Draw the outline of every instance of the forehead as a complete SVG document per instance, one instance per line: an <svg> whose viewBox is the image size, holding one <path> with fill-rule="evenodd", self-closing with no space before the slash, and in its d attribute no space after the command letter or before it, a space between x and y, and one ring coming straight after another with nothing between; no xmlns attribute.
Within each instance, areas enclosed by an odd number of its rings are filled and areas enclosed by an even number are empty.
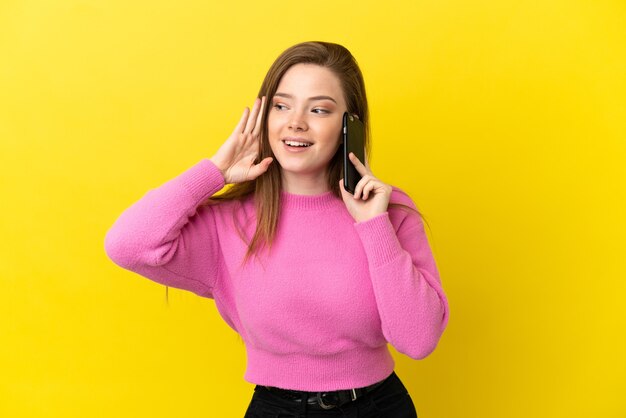
<svg viewBox="0 0 626 418"><path fill-rule="evenodd" d="M291 94L297 97L301 96L306 97L318 95L328 95L334 98L338 101L343 101L343 93L339 78L328 68L313 64L296 64L288 69L281 79L278 86L277 91Z"/></svg>

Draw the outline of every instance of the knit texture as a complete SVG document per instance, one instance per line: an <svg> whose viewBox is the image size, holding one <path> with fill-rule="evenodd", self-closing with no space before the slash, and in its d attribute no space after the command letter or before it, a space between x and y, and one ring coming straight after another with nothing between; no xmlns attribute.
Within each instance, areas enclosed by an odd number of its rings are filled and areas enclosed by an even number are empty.
<svg viewBox="0 0 626 418"><path fill-rule="evenodd" d="M243 378L250 383L295 390L326 391L367 386L388 377L395 367L387 343L413 359L422 359L434 350L448 322L448 304L421 219L417 213L395 208L366 221L356 223L341 200L329 192L318 195L300 195L282 192L277 234L271 250L242 263L248 247L237 232L237 224L249 241L255 231L256 217L253 197L205 207L199 204L223 188L225 180L218 168L208 159L204 159L180 175L147 193L119 216L105 236L105 250L110 259L121 267L164 285L190 291L202 297L213 298L221 317L244 339L247 355L247 368ZM413 200L394 186L390 201L415 208Z"/></svg>

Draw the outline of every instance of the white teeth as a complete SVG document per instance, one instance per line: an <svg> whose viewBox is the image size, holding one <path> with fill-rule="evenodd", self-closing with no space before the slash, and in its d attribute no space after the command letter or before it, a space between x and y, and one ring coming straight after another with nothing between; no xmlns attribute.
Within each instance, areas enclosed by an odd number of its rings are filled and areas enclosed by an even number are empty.
<svg viewBox="0 0 626 418"><path fill-rule="evenodd" d="M306 147L311 145L310 143L306 143L294 141L285 140L287 141L283 141L288 145L293 146L297 146Z"/></svg>

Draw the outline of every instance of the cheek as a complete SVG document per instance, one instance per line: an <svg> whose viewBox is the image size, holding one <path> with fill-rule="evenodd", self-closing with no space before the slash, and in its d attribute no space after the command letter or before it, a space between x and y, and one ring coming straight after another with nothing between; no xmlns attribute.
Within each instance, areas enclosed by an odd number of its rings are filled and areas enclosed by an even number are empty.
<svg viewBox="0 0 626 418"><path fill-rule="evenodd" d="M332 126L328 126L325 130L325 136L329 142L333 142L332 143L341 141L341 133L342 125L341 123L339 124L333 124Z"/></svg>
<svg viewBox="0 0 626 418"><path fill-rule="evenodd" d="M269 135L270 133L270 139L273 135L271 134L278 131L280 126L280 122L278 118L271 114L268 116L267 123L267 128Z"/></svg>

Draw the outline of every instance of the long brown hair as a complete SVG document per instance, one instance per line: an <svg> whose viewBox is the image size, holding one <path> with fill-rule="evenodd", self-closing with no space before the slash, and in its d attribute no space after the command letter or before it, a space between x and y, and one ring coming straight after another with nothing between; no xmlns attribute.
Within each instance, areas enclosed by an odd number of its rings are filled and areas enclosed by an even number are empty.
<svg viewBox="0 0 626 418"><path fill-rule="evenodd" d="M258 97L266 96L266 103L270 103L284 74L294 65L303 63L318 65L329 69L339 78L348 112L357 115L364 125L366 155L370 156L370 118L363 76L357 62L347 48L335 43L313 41L296 44L285 50L274 62L267 73L259 91ZM261 248L266 246L270 248L275 237L280 207L280 194L282 187L280 167L271 149L268 136L267 121L271 106L265 106L261 121L260 144L260 151L255 164L267 157L273 157L274 161L265 173L251 181L231 185L222 194L211 196L199 206L208 206L231 200L241 200L253 194L257 217L256 231L250 242L234 215L234 222L242 239L248 244L248 250L244 258L244 264L252 254L256 255ZM343 171L343 151L341 147L330 161L327 172L328 186L335 196L341 199L339 184ZM391 202L390 206L400 207L414 211L413 207ZM416 212L423 218L422 213Z"/></svg>

